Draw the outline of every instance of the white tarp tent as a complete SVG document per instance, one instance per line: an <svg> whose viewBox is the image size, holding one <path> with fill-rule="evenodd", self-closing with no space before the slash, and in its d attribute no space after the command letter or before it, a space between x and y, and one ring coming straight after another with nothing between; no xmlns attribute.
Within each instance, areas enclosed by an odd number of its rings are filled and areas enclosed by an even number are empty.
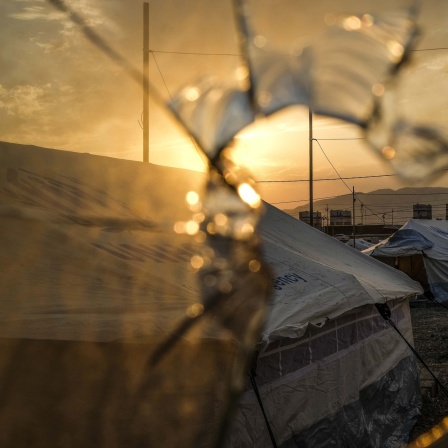
<svg viewBox="0 0 448 448"><path fill-rule="evenodd" d="M190 213L183 204L187 190L201 190L202 176L181 170L87 155L8 144L0 144L0 201L2 250L0 254L0 383L3 393L0 400L0 420L4 423L0 439L2 448L29 443L34 447L71 446L210 446L220 428L212 423L220 416L218 397L231 389L231 366L224 356L235 350L235 342L225 323L212 314L182 339L155 371L148 371L148 358L160 342L175 329L188 308L200 300L201 287L189 261L199 248L193 238L172 232L174 222L188 220ZM374 304L389 302L396 325L412 341L408 301L421 291L408 277L356 251L269 206L260 228L265 258L271 267L274 302L260 342L255 377L278 444L283 447L304 446L352 446L397 447L406 437L418 413L419 401L416 363L406 347L377 312ZM248 389L242 396L227 440L232 447L271 446L253 391ZM196 439L190 437L187 427L197 425ZM197 335L205 342L199 346Z"/></svg>
<svg viewBox="0 0 448 448"><path fill-rule="evenodd" d="M345 243L347 245L361 251L370 247L374 244L361 238L356 238L354 242L352 238L350 240Z"/></svg>
<svg viewBox="0 0 448 448"><path fill-rule="evenodd" d="M232 381L239 341L219 319L219 313L210 313L182 337L154 368L151 357L186 318L188 309L200 300L201 286L190 262L199 249L193 237L173 232L173 224L191 219L191 212L186 205L185 197L190 188L201 192L202 178L191 172L91 155L2 143L0 147L0 389L1 447L116 448L142 446L213 446L220 434L224 411L212 399L217 396L225 402L232 390ZM242 303L238 313L245 317L246 303Z"/></svg>
<svg viewBox="0 0 448 448"><path fill-rule="evenodd" d="M390 237L374 246L363 251L366 254L382 260L387 259L392 260L398 268L409 274L412 278L419 280L429 288L436 300L441 301L448 301L448 221L438 220L411 219Z"/></svg>
<svg viewBox="0 0 448 448"><path fill-rule="evenodd" d="M390 302L393 319L408 340L412 340L412 334L408 301L421 291L420 287L405 275L381 263L372 263L370 258L299 221L269 206L261 231L266 258L273 268L276 291L271 311L260 346L256 369L261 398L278 445L282 447L315 447L346 446L397 447L402 446L417 414L418 398L415 363L405 344L381 317L373 304ZM254 392L248 387L241 400L227 446L235 448L253 446L272 447Z"/></svg>

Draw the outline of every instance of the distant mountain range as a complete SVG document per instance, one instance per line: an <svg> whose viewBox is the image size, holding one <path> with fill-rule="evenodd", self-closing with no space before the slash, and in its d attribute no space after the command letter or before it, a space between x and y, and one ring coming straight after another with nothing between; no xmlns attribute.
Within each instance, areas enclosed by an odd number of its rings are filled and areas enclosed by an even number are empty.
<svg viewBox="0 0 448 448"><path fill-rule="evenodd" d="M430 204L432 207L432 219L446 219L446 209L448 202L448 188L438 187L421 187L419 188L407 187L396 190L386 189L381 189L366 193L355 193L355 220L357 224L384 224L391 225L404 224L409 219L413 217L413 204ZM314 212L320 212L323 217L330 217L330 210L350 210L353 214L353 194L349 194L335 197L330 199L319 200L314 202ZM285 209L284 211L298 219L300 211L309 211L309 204L308 204L291 209Z"/></svg>

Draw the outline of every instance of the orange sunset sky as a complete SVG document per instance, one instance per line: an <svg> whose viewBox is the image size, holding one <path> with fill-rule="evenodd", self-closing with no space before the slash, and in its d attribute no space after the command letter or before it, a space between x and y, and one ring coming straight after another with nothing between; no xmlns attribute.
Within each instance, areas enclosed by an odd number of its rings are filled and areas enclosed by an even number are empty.
<svg viewBox="0 0 448 448"><path fill-rule="evenodd" d="M142 111L142 88L117 65L85 39L75 24L45 0L5 0L0 3L0 66L0 140L132 160L142 160L142 131L139 123ZM225 80L232 80L239 62L232 5L229 0L150 0L150 82L166 101L184 84L205 74L211 74ZM302 107L293 107L266 119L260 120L237 136L235 158L251 171L256 180L299 181L258 184L264 200L290 208L303 204L308 198L308 122L308 111ZM448 75L448 2L444 0L424 0L418 20L422 33L413 62L405 71L402 82L405 91L400 106L407 114L448 128L448 96L446 90ZM366 178L346 180L347 184L360 192L407 186L396 177L367 177L394 173L391 167L367 146L359 129L331 118L315 117L313 129L319 144L314 143L314 179L324 179L342 177L364 176ZM382 13L407 5L409 1L323 0L252 0L253 25L278 47L314 39L325 30L325 18L328 13ZM142 65L142 2L134 0L79 0L69 3L108 44L123 55L131 64L140 69ZM187 136L178 129L161 106L150 100L150 163L203 171L204 163ZM348 194L347 187L340 180L315 181L314 198ZM448 174L423 184L425 186L448 186Z"/></svg>

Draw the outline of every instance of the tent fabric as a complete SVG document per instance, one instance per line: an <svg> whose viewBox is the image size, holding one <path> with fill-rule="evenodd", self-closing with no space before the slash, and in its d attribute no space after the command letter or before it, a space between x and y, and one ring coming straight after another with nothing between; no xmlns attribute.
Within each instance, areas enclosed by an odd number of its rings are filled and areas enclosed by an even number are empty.
<svg viewBox="0 0 448 448"><path fill-rule="evenodd" d="M351 310L367 304L381 303L398 298L411 297L422 291L418 283L411 280L404 274L380 263L371 263L371 259L321 232L294 218L290 219L273 207L267 204L267 213L259 228L264 244L264 254L273 271L275 292L274 303L263 333L263 346L276 336L301 337L308 324L320 325Z"/></svg>
<svg viewBox="0 0 448 448"><path fill-rule="evenodd" d="M448 221L438 220L425 220L411 219L393 235L388 239L362 252L375 257L400 258L420 254L423 256L423 261L430 289L436 299L440 301L444 301L448 300Z"/></svg>
<svg viewBox="0 0 448 448"><path fill-rule="evenodd" d="M372 247L368 248L364 253L371 255L390 257L392 253L397 257L410 255L421 254L423 250L428 250L434 246L434 243L426 238L426 237L416 230L409 228L402 228L388 238Z"/></svg>
<svg viewBox="0 0 448 448"><path fill-rule="evenodd" d="M361 238L356 238L355 241L355 243L353 243L353 239L351 239L345 243L345 244L358 250L363 250L368 248L372 246L373 244Z"/></svg>
<svg viewBox="0 0 448 448"><path fill-rule="evenodd" d="M372 264L370 258L304 223L277 211L267 204L267 212L260 229L264 245L264 255L273 270L274 299L259 347L259 353L256 365L256 379L264 406L278 445L284 447L372 446L377 447L399 447L406 441L420 406L416 364L406 345L378 314L374 303L391 303L393 320L411 342L412 334L408 300L422 292L421 286L404 274L379 262ZM269 448L271 443L253 390L248 386L240 402L225 446L231 448L253 446ZM381 403L387 410L383 415L374 417L375 404ZM386 432L386 421L394 422L394 431ZM326 437L316 436L316 428L322 429ZM397 405L397 389L402 393L399 402L406 405ZM379 394L372 397L366 390L377 390ZM340 430L333 431L336 420ZM388 390L379 385L389 383Z"/></svg>
<svg viewBox="0 0 448 448"><path fill-rule="evenodd" d="M262 280L256 272L241 273L237 291L183 334L155 368L151 363L152 355L185 319L186 313L200 302L203 283L190 261L203 247L193 236L173 232L174 224L191 219L191 212L185 204L186 192L193 190L202 194L204 175L175 169L88 155L10 144L0 144L0 202L2 249L0 256L0 383L3 392L0 402L0 418L5 424L0 436L0 446L47 446L50 439L55 446L78 447L159 446L212 447L219 442L224 421L228 418L225 404L244 385L235 383L235 371L248 368L240 359L242 334L231 331L236 322L243 329L251 314L260 312L255 303L264 300L265 280L269 280L274 299L258 345L257 375L267 381L260 386L270 414L281 420L273 424L285 442L326 419L334 418L343 407L357 404L360 391L396 376L411 385L416 366L409 368L407 379L401 367L410 353L379 320L373 304L390 302L401 331L413 338L406 302L422 290L419 285L401 273L346 246L267 204L260 228L264 259L271 267L271 278ZM228 433L240 440L252 432L265 434L252 391L247 391L242 398L242 407L248 399L251 422ZM402 399L409 408L406 415L391 407L389 418L397 417L397 430L403 435L417 408L415 390L409 387ZM293 346L307 343L313 357L307 366ZM292 372L275 378L279 366L285 373L288 365ZM313 384L314 396L309 393L306 383ZM281 353L284 363L273 360ZM256 446L268 446L263 439ZM348 426L359 422L344 420ZM306 425L296 423L299 416Z"/></svg>
<svg viewBox="0 0 448 448"><path fill-rule="evenodd" d="M335 322L330 321L331 330L310 328L309 333L298 339L280 340L258 359L256 379L263 404L278 446L292 448L301 447L342 447L363 446L397 448L407 443L410 431L415 422L421 406L416 361L397 334L380 319L372 307L366 307L353 314L344 316ZM248 387L240 401L226 447L240 448L249 446L270 447L270 441L254 392ZM392 308L392 318L407 338L412 339L408 304L397 302Z"/></svg>
<svg viewBox="0 0 448 448"><path fill-rule="evenodd" d="M308 428L293 435L289 440L282 444L281 448L312 447L360 447L377 446L387 448L404 447L408 438L402 434L409 434L416 420L416 411L420 406L417 373L413 357L406 357L399 362L395 368L387 373L378 381L360 390L358 400L344 406L337 412L319 421ZM369 425L363 425L359 422L366 421L373 422Z"/></svg>
<svg viewBox="0 0 448 448"><path fill-rule="evenodd" d="M0 147L0 233L2 241L0 259L0 418L4 425L0 435L0 446L66 447L183 446L187 447L216 446L226 422L229 405L242 386L248 360L247 348L243 345L254 316L261 315L270 283L257 272L238 270L238 289L232 291L209 312L202 315L173 342L156 365L153 358L171 339L201 304L203 283L191 260L207 248L193 236L174 232L176 223L188 222L193 214L184 198L192 189L202 196L205 176L181 170L64 151L2 143ZM230 249L242 254L242 249L236 241Z"/></svg>

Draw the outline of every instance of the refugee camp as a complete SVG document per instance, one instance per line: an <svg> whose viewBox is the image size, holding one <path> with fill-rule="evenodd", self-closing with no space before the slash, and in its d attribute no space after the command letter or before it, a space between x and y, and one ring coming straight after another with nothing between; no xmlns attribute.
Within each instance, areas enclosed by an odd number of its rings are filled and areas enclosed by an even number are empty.
<svg viewBox="0 0 448 448"><path fill-rule="evenodd" d="M175 448L440 448L448 445L448 352L445 347L448 298L448 146L446 85L448 4L441 0L340 1L282 0L179 1L13 0L0 4L2 66L0 86L0 448Z"/></svg>

